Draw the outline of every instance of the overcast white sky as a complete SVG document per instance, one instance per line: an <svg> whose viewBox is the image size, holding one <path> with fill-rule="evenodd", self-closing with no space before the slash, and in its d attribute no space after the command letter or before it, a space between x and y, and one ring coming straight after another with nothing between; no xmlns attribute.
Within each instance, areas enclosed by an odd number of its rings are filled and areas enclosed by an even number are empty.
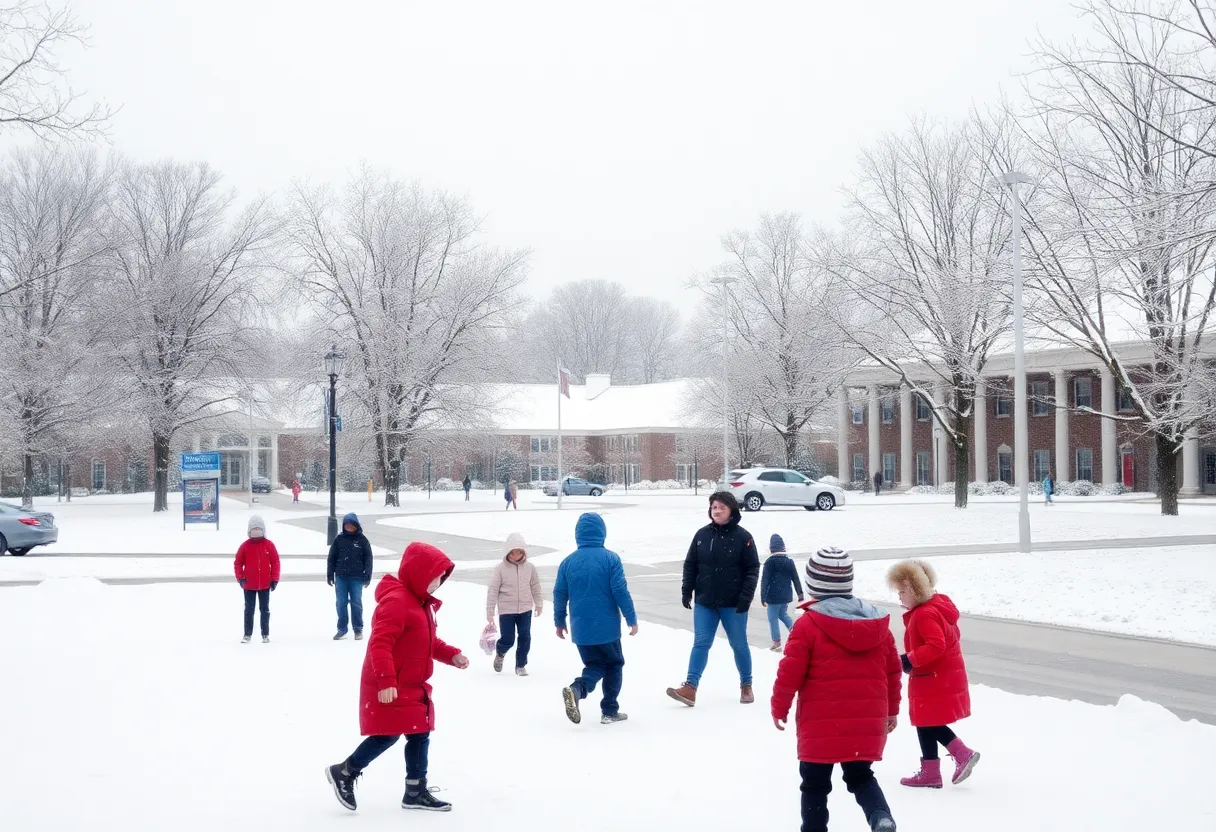
<svg viewBox="0 0 1216 832"><path fill-rule="evenodd" d="M809 222L833 222L859 147L917 113L956 117L1016 86L1035 32L1067 34L1076 27L1068 0L876 0L829 3L798 0L600 2L401 2L393 0L73 0L79 18L91 25L92 49L73 60L73 83L121 108L111 131L116 147L138 158L205 159L243 191L277 190L299 177L339 180L363 160L472 198L494 243L533 248L531 289L539 295L563 281L603 277L686 306L685 280L719 261L721 233L754 224L761 211L798 210Z"/></svg>

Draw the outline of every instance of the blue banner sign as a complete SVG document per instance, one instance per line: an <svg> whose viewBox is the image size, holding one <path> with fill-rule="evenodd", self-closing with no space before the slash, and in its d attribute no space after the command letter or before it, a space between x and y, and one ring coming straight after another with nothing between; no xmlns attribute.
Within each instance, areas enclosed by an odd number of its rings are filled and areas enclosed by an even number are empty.
<svg viewBox="0 0 1216 832"><path fill-rule="evenodd" d="M181 470L183 474L218 473L221 468L221 455L217 452L205 452L203 453L182 453L181 458Z"/></svg>

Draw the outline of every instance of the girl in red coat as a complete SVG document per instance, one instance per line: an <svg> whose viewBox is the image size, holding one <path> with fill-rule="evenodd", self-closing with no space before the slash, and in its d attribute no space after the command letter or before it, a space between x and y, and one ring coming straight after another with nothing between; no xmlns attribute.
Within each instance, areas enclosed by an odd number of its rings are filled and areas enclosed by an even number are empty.
<svg viewBox="0 0 1216 832"><path fill-rule="evenodd" d="M235 576L244 593L244 635L241 643L248 643L252 638L255 602L261 609L260 623L263 643L269 643L269 593L276 589L280 576L280 559L274 544L265 537L265 523L259 515L251 515L247 529L248 539L241 544L236 554L234 565Z"/></svg>
<svg viewBox="0 0 1216 832"><path fill-rule="evenodd" d="M372 630L363 665L360 688L360 730L365 739L344 762L327 768L326 773L340 803L352 811L356 809L354 783L366 766L405 735L406 788L402 808L449 812L451 804L436 799L426 786L429 736L436 726L430 679L436 660L464 670L470 662L460 651L437 638L436 614L442 603L432 595L454 570L454 564L441 550L429 544L414 542L405 549L397 576L384 575L375 592L377 604L372 620Z"/></svg>
<svg viewBox="0 0 1216 832"><path fill-rule="evenodd" d="M806 565L807 590L812 599L799 607L805 611L791 630L773 689L770 712L778 730L783 730L795 694L799 695L796 716L798 757L800 761L802 832L827 832L829 795L834 764L840 763L846 787L860 805L873 832L894 832L896 827L884 795L871 769L872 763L881 759L888 734L896 727L900 703L901 683L900 663L887 616L852 595L853 567L850 555L837 548L824 548L815 553Z"/></svg>
<svg viewBox="0 0 1216 832"><path fill-rule="evenodd" d="M888 585L898 592L901 604L908 610L903 616L905 653L900 657L904 672L910 674L909 689L910 719L918 734L922 755L920 771L900 780L903 786L940 789L943 784L937 745L944 746L956 763L952 783L957 784L968 778L981 757L959 739L949 725L970 715L969 686L960 642L959 611L947 596L935 592L936 573L928 563L918 560L897 563L887 574Z"/></svg>

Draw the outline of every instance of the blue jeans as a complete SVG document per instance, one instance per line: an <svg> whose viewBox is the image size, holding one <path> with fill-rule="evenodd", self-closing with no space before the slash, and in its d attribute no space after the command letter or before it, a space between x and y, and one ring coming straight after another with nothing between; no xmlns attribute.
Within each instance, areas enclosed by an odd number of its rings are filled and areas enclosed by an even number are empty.
<svg viewBox="0 0 1216 832"><path fill-rule="evenodd" d="M422 780L427 778L429 743L429 733L406 735L405 754L406 780ZM366 737L349 759L349 769L354 773L361 771L398 741L401 735L378 735Z"/></svg>
<svg viewBox="0 0 1216 832"><path fill-rule="evenodd" d="M732 607L716 608L695 604L694 609L694 643L689 662L687 682L694 687L698 686L708 661L709 651L713 644L719 622L725 632L733 652L741 684L752 684L752 660L747 638L747 613L740 614Z"/></svg>
<svg viewBox="0 0 1216 832"><path fill-rule="evenodd" d="M518 629L518 646L515 665L518 668L526 667L531 640L530 631L533 613L529 611L524 613L500 615L499 620L501 636L496 645L497 655L504 656L514 645Z"/></svg>
<svg viewBox="0 0 1216 832"><path fill-rule="evenodd" d="M777 604L771 603L767 605L767 615L773 642L778 642L781 640L779 622L784 623L788 631L792 630L793 622L791 617L788 612L789 603Z"/></svg>
<svg viewBox="0 0 1216 832"><path fill-rule="evenodd" d="M624 661L621 641L619 639L613 642L597 645L582 645L576 646L584 664L583 672L571 685L578 699L585 699L595 688L599 681L603 679L603 696L601 704L602 713L607 716L615 716L619 710L618 697L623 684L623 669Z"/></svg>
<svg viewBox="0 0 1216 832"><path fill-rule="evenodd" d="M364 630L362 595L364 584L362 577L350 578L335 576L335 585L338 621L337 626L338 632L345 634L348 629L348 601L349 603L349 616L355 632L360 633Z"/></svg>

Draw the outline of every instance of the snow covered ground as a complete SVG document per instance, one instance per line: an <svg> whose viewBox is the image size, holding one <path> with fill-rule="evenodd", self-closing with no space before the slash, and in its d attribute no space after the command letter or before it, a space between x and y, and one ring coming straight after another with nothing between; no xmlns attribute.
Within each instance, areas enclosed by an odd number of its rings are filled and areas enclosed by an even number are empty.
<svg viewBox="0 0 1216 832"><path fill-rule="evenodd" d="M464 672L440 666L434 679L439 724L431 745L430 780L456 808L448 816L405 816L399 807L403 775L400 745L378 760L359 783L360 811L353 817L336 803L321 770L349 753L358 741L357 688L364 643L330 641L332 600L324 584L284 584L272 597L272 644L239 645L241 597L234 587L209 585L109 587L90 581L51 581L36 587L2 589L0 663L5 669L5 711L11 718L0 720L0 745L11 764L0 782L0 829L44 832L122 828L136 832L286 829L319 832L354 822L361 829L536 830L707 829L793 829L799 823L795 734L774 731L766 708L777 657L756 652L757 705L739 706L728 650L720 643L713 653L696 710L681 709L662 690L682 677L690 634L647 625L628 643L623 707L631 721L613 726L567 723L558 692L578 668L576 652L543 625L536 628L530 678L494 674L475 644L483 622L483 589L453 582L441 590L440 634L467 651L475 666ZM1127 697L1111 708L975 688L975 716L960 725L961 734L985 756L969 782L936 793L901 789L897 778L915 768L917 749L913 731L903 718L877 771L902 829L981 828L995 832L1216 828L1208 787L1216 776L1216 727L1181 721L1162 708ZM831 798L833 831L862 832L866 824L839 780ZM727 781L733 798L712 791Z"/></svg>

